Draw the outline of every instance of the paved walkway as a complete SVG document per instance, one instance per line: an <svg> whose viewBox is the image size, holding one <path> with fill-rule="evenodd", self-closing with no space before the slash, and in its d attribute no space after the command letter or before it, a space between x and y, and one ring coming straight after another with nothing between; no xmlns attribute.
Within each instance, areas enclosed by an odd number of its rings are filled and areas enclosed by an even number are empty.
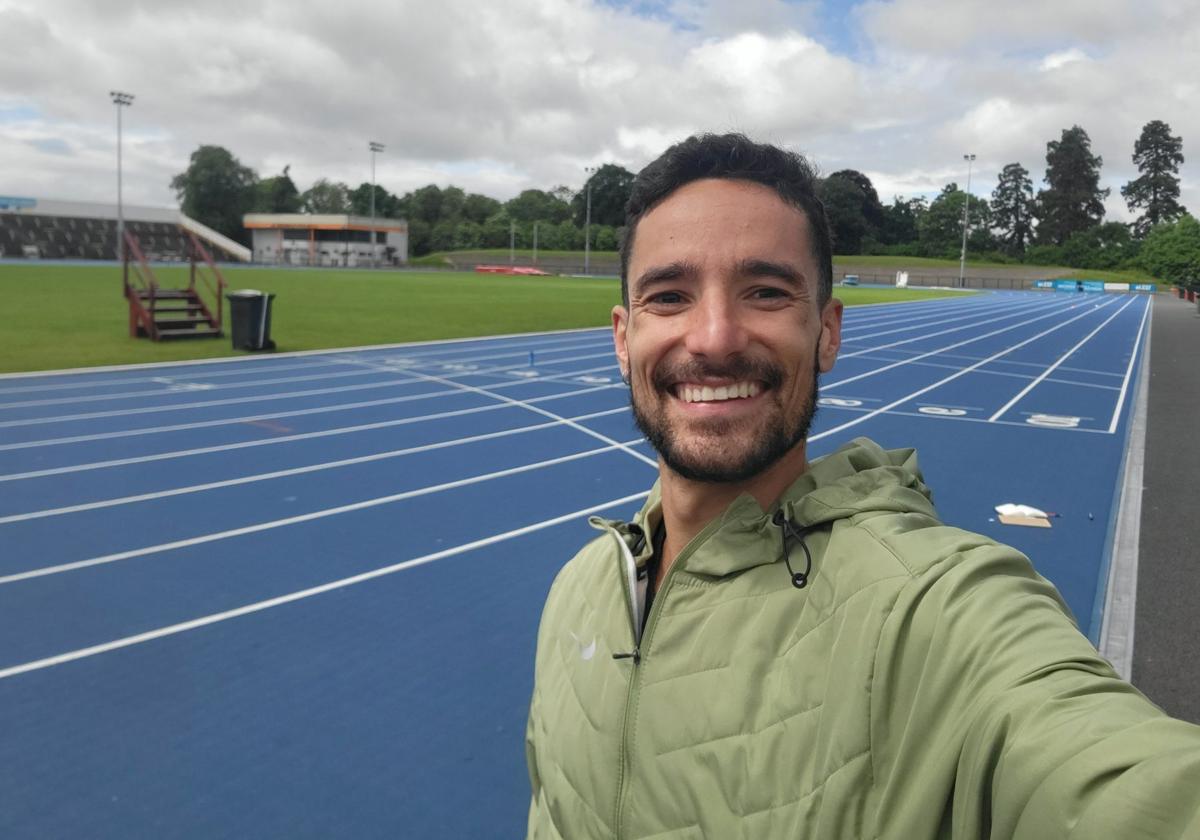
<svg viewBox="0 0 1200 840"><path fill-rule="evenodd" d="M1149 389L1142 516L1140 532L1133 674L1133 683L1168 713L1200 724L1200 317L1196 304L1159 294L1152 315Z"/></svg>

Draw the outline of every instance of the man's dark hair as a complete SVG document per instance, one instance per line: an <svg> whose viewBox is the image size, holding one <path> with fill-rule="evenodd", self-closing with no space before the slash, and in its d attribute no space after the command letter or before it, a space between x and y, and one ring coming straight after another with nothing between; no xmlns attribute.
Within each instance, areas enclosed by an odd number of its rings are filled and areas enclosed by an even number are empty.
<svg viewBox="0 0 1200 840"><path fill-rule="evenodd" d="M823 306L832 295L832 244L829 225L824 206L816 194L816 174L811 165L800 155L771 145L755 143L740 133L696 135L674 145L643 169L635 178L629 200L626 205L625 230L620 250L622 299L625 306L629 305L628 270L638 224L643 216L680 187L697 180L715 178L750 181L765 185L775 191L783 201L803 212L808 221L813 256L819 271L818 306Z"/></svg>

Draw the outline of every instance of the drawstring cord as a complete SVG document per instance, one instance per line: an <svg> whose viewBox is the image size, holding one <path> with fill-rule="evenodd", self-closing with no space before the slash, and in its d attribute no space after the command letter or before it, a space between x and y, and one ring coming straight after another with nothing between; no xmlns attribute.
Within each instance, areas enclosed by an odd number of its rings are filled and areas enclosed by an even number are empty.
<svg viewBox="0 0 1200 840"><path fill-rule="evenodd" d="M781 508L774 515L772 520L775 525L781 527L781 547L783 558L789 572L793 586L798 589L806 588L812 567L812 555L805 542L804 538L810 529L797 530L793 522L787 518ZM804 553L806 560L804 570L797 573L791 566L788 547L789 538L797 542Z"/></svg>

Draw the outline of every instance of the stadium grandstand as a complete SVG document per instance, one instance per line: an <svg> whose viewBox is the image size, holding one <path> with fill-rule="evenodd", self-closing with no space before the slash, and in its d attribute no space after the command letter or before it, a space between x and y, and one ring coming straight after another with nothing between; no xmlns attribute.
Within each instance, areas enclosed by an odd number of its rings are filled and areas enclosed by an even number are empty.
<svg viewBox="0 0 1200 840"><path fill-rule="evenodd" d="M34 198L0 197L0 258L117 260L117 206L113 204ZM124 205L123 210L126 230L137 239L147 260L153 262L183 262L188 260L187 237L189 232L217 250L218 256L239 261L249 261L252 255L249 249L174 209Z"/></svg>
<svg viewBox="0 0 1200 840"><path fill-rule="evenodd" d="M405 220L399 219L362 217L342 214L248 214L243 217L243 224L252 234L253 257L254 263L284 265L356 267L379 265L395 266L406 263L408 254L408 226ZM372 230L376 236L373 256L371 238Z"/></svg>

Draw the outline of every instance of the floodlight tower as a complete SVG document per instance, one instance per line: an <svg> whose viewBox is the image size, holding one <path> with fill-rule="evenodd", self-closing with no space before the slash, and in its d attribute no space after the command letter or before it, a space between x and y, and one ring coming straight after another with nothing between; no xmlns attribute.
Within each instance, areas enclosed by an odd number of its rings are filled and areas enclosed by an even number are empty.
<svg viewBox="0 0 1200 840"><path fill-rule="evenodd" d="M976 154L966 154L962 157L968 162L968 173L966 193L966 200L964 205L963 228L962 246L960 254L960 264L959 287L965 287L965 260L969 227L969 209L971 193L970 191L972 166L973 162L976 158Z"/></svg>
<svg viewBox="0 0 1200 840"><path fill-rule="evenodd" d="M118 260L125 266L124 257L125 253L122 184L122 107L130 106L135 98L133 94L117 91L110 91L110 96L116 108L117 116L117 175L118 197L117 205L118 213L117 240L117 247L116 251Z"/></svg>
<svg viewBox="0 0 1200 840"><path fill-rule="evenodd" d="M371 264L373 268L377 267L377 236L375 228L376 160L376 154L383 152L385 148L383 144L373 141L369 141L369 150L371 154L371 187L370 202L372 259Z"/></svg>
<svg viewBox="0 0 1200 840"><path fill-rule="evenodd" d="M591 208L591 193L592 189L591 176L597 171L597 167L584 167L585 172L589 174L586 183L586 205L585 228L585 257L584 274L590 274L590 230Z"/></svg>

